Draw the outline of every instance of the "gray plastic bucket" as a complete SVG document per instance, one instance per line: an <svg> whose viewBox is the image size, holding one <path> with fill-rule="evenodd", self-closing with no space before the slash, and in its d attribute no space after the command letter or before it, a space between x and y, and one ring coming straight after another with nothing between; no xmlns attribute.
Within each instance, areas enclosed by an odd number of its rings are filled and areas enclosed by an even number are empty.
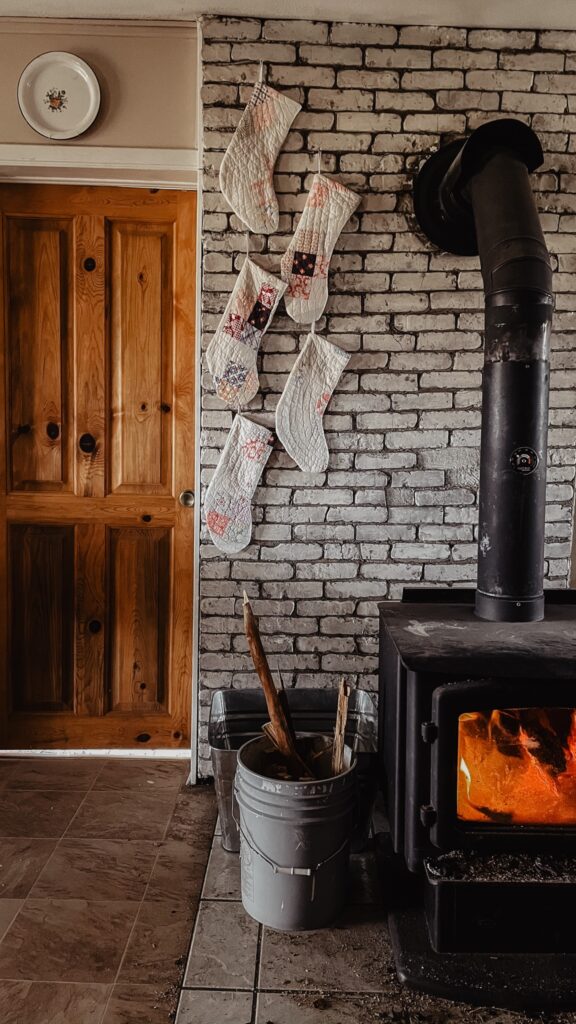
<svg viewBox="0 0 576 1024"><path fill-rule="evenodd" d="M349 747L345 748L345 772L336 777L308 782L289 782L272 779L259 773L264 751L269 748L267 739L258 738L249 741L239 750L235 787L235 794L240 813L241 900L247 913L257 921L278 930L301 931L326 926L340 913L346 902L349 849L355 818L356 792L356 763Z"/></svg>
<svg viewBox="0 0 576 1024"><path fill-rule="evenodd" d="M240 841L236 820L239 815L233 795L233 786L237 763L237 751L250 739L260 737L262 725L269 719L264 694L261 689L217 690L212 695L208 733L221 829L221 842L224 850L239 853ZM378 777L377 736L378 728L377 711L370 693L354 689L350 695L345 741L352 749L357 761L357 813L350 851L357 852L365 848L368 839ZM336 719L338 691L313 688L285 690L293 724L297 733L333 734Z"/></svg>

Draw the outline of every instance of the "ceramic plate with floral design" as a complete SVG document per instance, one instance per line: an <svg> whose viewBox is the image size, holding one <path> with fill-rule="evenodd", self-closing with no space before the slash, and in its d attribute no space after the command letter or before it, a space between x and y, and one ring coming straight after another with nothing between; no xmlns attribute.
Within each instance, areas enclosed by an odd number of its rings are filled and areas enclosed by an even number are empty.
<svg viewBox="0 0 576 1024"><path fill-rule="evenodd" d="M87 63L74 54L56 51L41 54L29 63L22 73L18 85L18 102L23 116L34 130L48 138L60 140L76 137L86 131L94 121L100 105L100 89L96 76Z"/></svg>

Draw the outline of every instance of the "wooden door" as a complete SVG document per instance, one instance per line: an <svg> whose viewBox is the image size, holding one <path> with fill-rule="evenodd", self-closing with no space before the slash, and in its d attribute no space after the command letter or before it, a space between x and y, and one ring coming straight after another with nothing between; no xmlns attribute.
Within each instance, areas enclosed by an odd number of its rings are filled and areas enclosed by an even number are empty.
<svg viewBox="0 0 576 1024"><path fill-rule="evenodd" d="M178 502L181 491L194 489L195 193L117 188L8 185L0 187L2 219L2 345L0 442L0 687L3 704L1 746L12 748L176 747L189 744L193 581L193 511Z"/></svg>

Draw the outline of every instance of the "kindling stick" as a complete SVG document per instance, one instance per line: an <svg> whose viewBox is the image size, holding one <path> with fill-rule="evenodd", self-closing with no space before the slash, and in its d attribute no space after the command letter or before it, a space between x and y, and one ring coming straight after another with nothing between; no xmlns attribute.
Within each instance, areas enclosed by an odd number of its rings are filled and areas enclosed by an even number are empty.
<svg viewBox="0 0 576 1024"><path fill-rule="evenodd" d="M310 769L299 755L294 742L292 728L286 713L279 698L262 644L257 622L252 610L248 596L244 590L243 601L244 625L249 649L256 671L260 679L264 692L271 725L274 735L277 748L289 762L297 777L304 775L310 778L312 773Z"/></svg>
<svg viewBox="0 0 576 1024"><path fill-rule="evenodd" d="M339 685L338 704L332 758L332 772L334 776L342 773L344 769L344 740L347 721L349 697L351 689L349 684L342 678Z"/></svg>

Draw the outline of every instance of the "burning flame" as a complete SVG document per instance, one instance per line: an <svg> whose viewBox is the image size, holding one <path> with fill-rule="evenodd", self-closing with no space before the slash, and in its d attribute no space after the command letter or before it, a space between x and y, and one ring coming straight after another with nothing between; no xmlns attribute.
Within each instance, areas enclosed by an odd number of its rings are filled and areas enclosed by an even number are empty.
<svg viewBox="0 0 576 1024"><path fill-rule="evenodd" d="M497 824L552 825L576 825L576 710L567 708L520 708L465 713L459 717L457 814L460 820Z"/></svg>

